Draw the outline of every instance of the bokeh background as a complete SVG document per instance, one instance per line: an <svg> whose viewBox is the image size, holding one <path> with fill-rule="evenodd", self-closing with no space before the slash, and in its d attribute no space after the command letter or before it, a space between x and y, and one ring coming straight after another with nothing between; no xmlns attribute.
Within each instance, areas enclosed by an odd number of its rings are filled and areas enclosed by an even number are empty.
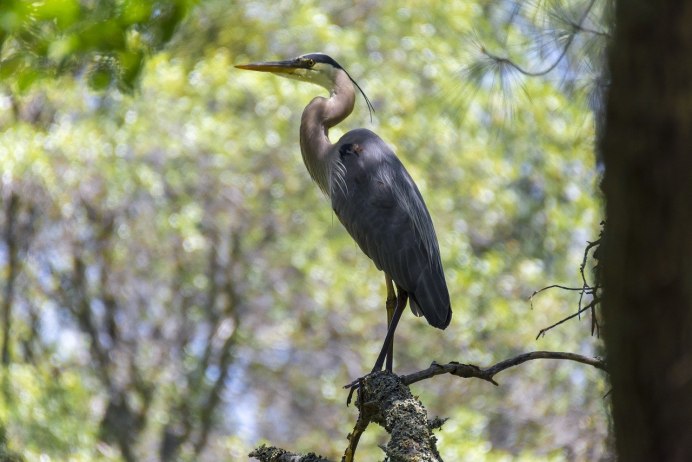
<svg viewBox="0 0 692 462"><path fill-rule="evenodd" d="M93 461L246 460L251 449L263 442L339 460L357 415L341 386L370 370L385 334L384 278L345 232L303 166L298 143L300 112L322 88L234 68L237 63L288 58L316 50L332 55L358 82L376 107L372 119L361 97L351 117L330 132L332 140L356 126L374 130L395 149L423 193L436 227L454 311L451 327L440 332L406 312L396 333L395 372L410 373L436 362L456 361L486 366L519 353L540 349L599 355L601 340L591 334L591 316L574 319L536 339L539 331L576 311L580 293L552 289L528 300L534 291L551 284L581 287L580 267L587 242L597 239L602 215L596 143L607 7L590 1L491 1L423 2L253 1L149 2L60 0L28 3L9 1L0 8L1 49L0 114L0 277L3 343L0 426L6 445L29 461ZM610 458L606 376L587 365L554 361L534 361L498 375L500 386L443 375L411 386L433 416L449 418L437 437L444 460L604 460ZM357 450L362 460L381 460L385 431L371 426ZM526 69L552 71L532 78L496 57L507 57Z"/></svg>

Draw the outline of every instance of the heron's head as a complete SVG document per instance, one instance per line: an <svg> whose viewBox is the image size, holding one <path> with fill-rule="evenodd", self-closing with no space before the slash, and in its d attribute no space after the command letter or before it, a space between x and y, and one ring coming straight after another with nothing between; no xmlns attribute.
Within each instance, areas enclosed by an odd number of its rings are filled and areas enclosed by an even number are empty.
<svg viewBox="0 0 692 462"><path fill-rule="evenodd" d="M372 105L363 91L356 82L341 65L328 55L321 53L308 53L292 59L282 61L260 62L236 65L239 69L269 72L279 76L312 83L319 85L330 91L334 88L338 73L344 73L361 93L364 97L368 106L369 110L373 110Z"/></svg>

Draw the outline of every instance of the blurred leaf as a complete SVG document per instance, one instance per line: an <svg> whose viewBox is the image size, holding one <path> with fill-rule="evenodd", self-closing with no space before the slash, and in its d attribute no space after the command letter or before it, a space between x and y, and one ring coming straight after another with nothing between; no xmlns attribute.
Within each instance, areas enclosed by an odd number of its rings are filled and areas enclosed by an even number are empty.
<svg viewBox="0 0 692 462"><path fill-rule="evenodd" d="M89 86L96 90L104 90L110 86L115 79L116 69L112 66L105 63L101 63L93 67L89 74Z"/></svg>
<svg viewBox="0 0 692 462"><path fill-rule="evenodd" d="M48 52L48 57L54 62L60 62L66 59L78 49L80 42L79 37L75 34L68 35L65 35L51 43Z"/></svg>
<svg viewBox="0 0 692 462"><path fill-rule="evenodd" d="M24 58L17 54L15 54L1 61L0 62L0 78L4 79L9 77L18 75L25 62Z"/></svg>
<svg viewBox="0 0 692 462"><path fill-rule="evenodd" d="M124 48L125 44L125 32L120 26L119 22L114 18L109 20L103 20L89 24L81 30L80 37L81 51L103 50L120 50Z"/></svg>
<svg viewBox="0 0 692 462"><path fill-rule="evenodd" d="M17 87L20 92L23 92L30 88L32 85L40 76L39 71L29 67L24 67L17 70L14 75L14 78L17 84Z"/></svg>
<svg viewBox="0 0 692 462"><path fill-rule="evenodd" d="M122 52L117 55L120 68L120 76L119 80L127 91L133 90L138 79L144 63L144 53L137 51L133 52Z"/></svg>
<svg viewBox="0 0 692 462"><path fill-rule="evenodd" d="M120 15L124 24L130 25L132 24L143 23L150 19L153 5L150 2L138 0L125 0L120 7L121 11Z"/></svg>
<svg viewBox="0 0 692 462"><path fill-rule="evenodd" d="M0 3L0 29L10 34L18 32L31 16L31 2L27 2L20 0L6 0Z"/></svg>
<svg viewBox="0 0 692 462"><path fill-rule="evenodd" d="M71 26L79 20L81 10L79 0L43 0L32 3L32 15L34 20L39 21L55 21L59 29L64 30Z"/></svg>

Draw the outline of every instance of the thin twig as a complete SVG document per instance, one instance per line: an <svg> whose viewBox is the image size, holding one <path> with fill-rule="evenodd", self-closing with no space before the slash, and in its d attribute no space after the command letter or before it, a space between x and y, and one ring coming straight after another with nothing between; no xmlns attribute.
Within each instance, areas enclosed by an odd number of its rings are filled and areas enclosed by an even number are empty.
<svg viewBox="0 0 692 462"><path fill-rule="evenodd" d="M531 71L524 68L510 59L493 54L489 52L483 47L481 49L482 53L492 60L499 64L505 64L512 67L522 74L532 77L544 76L556 68L566 55L574 40L578 31L582 29L582 25L588 16L595 3L595 0L591 0L587 8L586 8L577 24L572 24L573 32L568 38L559 56L547 67L540 71Z"/></svg>
<svg viewBox="0 0 692 462"><path fill-rule="evenodd" d="M548 331L560 325L569 320L579 316L583 312L594 308L596 304L601 300L595 296L590 303L584 307L579 309L577 312L570 315L557 322L552 325L547 327L540 330L535 339L541 338L540 337L545 335Z"/></svg>
<svg viewBox="0 0 692 462"><path fill-rule="evenodd" d="M582 262L580 266L580 273L582 277L582 282L585 287L591 287L587 282L584 272L588 258L588 254L591 249L600 245L601 241L600 238L597 240L592 242L588 242L585 248L583 257Z"/></svg>
<svg viewBox="0 0 692 462"><path fill-rule="evenodd" d="M594 294L593 302L586 306L591 308L591 335L593 336L595 331L600 338L600 330L596 313L597 298L595 293L601 288L597 280L595 286L590 286L586 279L585 270L588 259L589 252L591 248L599 246L601 242L601 238L593 242L589 242L585 249L583 259L580 268L580 272L582 279L584 289L589 289L591 294ZM584 293L582 292L579 299L578 307L581 313L581 305Z"/></svg>
<svg viewBox="0 0 692 462"><path fill-rule="evenodd" d="M602 37L607 38L611 38L611 34L605 31L598 30L585 27L579 24L573 22L569 22L569 23L574 29L579 31L582 32L588 33Z"/></svg>
<svg viewBox="0 0 692 462"><path fill-rule="evenodd" d="M554 285L547 286L533 292L529 298L529 300L531 304L531 308L533 308L532 304L534 296L542 292L550 289L557 288L569 291L582 291L585 289L582 287L570 287L557 284L552 284Z"/></svg>
<svg viewBox="0 0 692 462"><path fill-rule="evenodd" d="M600 325L599 327L596 311L596 307L600 301L600 299L597 294L601 287L600 285L591 286L586 279L585 270L588 260L589 253L592 248L599 246L601 242L601 237L597 240L592 242L587 242L579 269L582 282L582 287L569 287L555 284L545 287L533 292L529 298L531 309L533 309L533 297L538 294L549 289L558 288L563 290L579 292L578 308L577 312L566 317L548 327L540 330L535 339L545 335L548 331L565 322L576 317L581 318L581 314L586 311L591 311L591 336L596 332L600 336ZM582 306L584 294L594 296L587 306Z"/></svg>

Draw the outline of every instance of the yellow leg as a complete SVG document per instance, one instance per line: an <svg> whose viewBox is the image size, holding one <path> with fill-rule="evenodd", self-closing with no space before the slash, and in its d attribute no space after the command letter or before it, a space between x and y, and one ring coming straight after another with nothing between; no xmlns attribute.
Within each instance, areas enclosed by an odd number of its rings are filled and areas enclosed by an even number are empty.
<svg viewBox="0 0 692 462"><path fill-rule="evenodd" d="M385 273L385 279L387 290L386 308L387 312L387 325L389 325L393 316L394 311L396 307L396 295L391 277Z"/></svg>
<svg viewBox="0 0 692 462"><path fill-rule="evenodd" d="M397 297L394 288L393 282L390 276L385 273L385 279L387 290L386 308L387 314L387 323L388 329L391 324L393 316L397 303ZM391 372L393 364L393 338L387 352L386 365L386 369Z"/></svg>

